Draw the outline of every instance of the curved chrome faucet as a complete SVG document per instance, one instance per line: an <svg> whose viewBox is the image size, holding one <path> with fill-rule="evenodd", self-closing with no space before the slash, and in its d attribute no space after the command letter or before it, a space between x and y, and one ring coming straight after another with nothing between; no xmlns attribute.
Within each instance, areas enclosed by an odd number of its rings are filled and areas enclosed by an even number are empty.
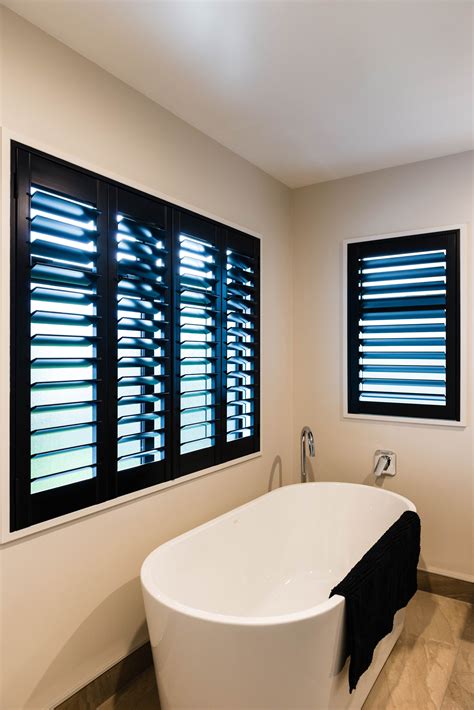
<svg viewBox="0 0 474 710"><path fill-rule="evenodd" d="M311 430L308 426L304 426L301 432L301 438L300 442L301 450L301 482L307 482L306 463L306 439L308 442L309 456L314 458L315 454L315 443L313 434Z"/></svg>

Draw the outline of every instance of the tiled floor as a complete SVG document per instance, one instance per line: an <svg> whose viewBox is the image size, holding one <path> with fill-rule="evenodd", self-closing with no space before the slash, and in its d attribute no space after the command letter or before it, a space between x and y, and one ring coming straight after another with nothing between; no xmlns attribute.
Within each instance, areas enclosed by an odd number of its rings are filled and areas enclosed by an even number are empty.
<svg viewBox="0 0 474 710"><path fill-rule="evenodd" d="M467 603L419 591L408 607L404 630L379 676L364 705L364 710L474 710L474 607Z"/></svg>
<svg viewBox="0 0 474 710"><path fill-rule="evenodd" d="M474 710L474 607L467 603L419 591L408 607L404 630L385 665L364 705L364 710ZM99 710L160 710L153 670L150 668L115 695L100 706ZM313 710L328 710L320 708Z"/></svg>

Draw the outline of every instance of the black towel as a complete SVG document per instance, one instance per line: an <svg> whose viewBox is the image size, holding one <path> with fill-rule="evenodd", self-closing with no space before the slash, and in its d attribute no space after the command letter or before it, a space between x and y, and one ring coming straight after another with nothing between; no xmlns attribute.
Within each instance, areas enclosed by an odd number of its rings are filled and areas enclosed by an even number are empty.
<svg viewBox="0 0 474 710"><path fill-rule="evenodd" d="M384 534L362 558L341 582L331 590L330 597L337 594L346 598L346 659L350 654L349 685L351 694L355 688L360 677L368 668L372 660L374 650L380 640L393 630L394 615L400 609L405 607L417 590L417 567L420 550L420 518L415 512L406 511Z"/></svg>

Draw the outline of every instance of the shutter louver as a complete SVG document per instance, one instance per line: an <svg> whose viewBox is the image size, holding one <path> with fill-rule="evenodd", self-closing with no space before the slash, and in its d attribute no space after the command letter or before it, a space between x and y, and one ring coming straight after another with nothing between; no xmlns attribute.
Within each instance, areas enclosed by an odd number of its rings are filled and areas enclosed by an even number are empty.
<svg viewBox="0 0 474 710"><path fill-rule="evenodd" d="M178 286L179 320L178 328L179 336L180 456L215 446L217 417L216 396L216 364L218 353L218 345L216 312L217 298L217 279L216 248L207 240L180 233L179 238L179 267Z"/></svg>
<svg viewBox="0 0 474 710"><path fill-rule="evenodd" d="M232 249L226 249L226 323L225 327L226 337L226 442L232 442L255 435L255 388L257 332L256 328L257 314L256 289L255 277L256 273L256 258L241 254Z"/></svg>
<svg viewBox="0 0 474 710"><path fill-rule="evenodd" d="M169 356L168 317L168 287L165 282L168 254L165 243L163 230L156 225L119 214L117 229L117 384L118 410L117 426L118 444L118 471L163 461L165 457L165 428L166 406L169 384L168 366Z"/></svg>
<svg viewBox="0 0 474 710"><path fill-rule="evenodd" d="M97 255L97 211L95 207L34 186L31 188L30 223L31 381L31 493L35 494L96 477L97 373Z"/></svg>

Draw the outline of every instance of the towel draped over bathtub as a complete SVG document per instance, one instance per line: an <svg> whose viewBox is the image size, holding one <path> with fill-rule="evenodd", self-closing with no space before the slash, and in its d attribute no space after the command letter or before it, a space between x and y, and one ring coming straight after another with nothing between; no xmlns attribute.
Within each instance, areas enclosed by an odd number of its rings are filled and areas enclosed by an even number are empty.
<svg viewBox="0 0 474 710"><path fill-rule="evenodd" d="M392 631L395 613L400 609L405 607L417 590L417 567L420 550L420 518L415 512L406 511L400 517L369 550L341 582L331 590L330 597L336 594L345 597L346 649L346 659L350 654L349 679L349 688L351 693L356 687L360 677L370 665L375 648L380 640Z"/></svg>

